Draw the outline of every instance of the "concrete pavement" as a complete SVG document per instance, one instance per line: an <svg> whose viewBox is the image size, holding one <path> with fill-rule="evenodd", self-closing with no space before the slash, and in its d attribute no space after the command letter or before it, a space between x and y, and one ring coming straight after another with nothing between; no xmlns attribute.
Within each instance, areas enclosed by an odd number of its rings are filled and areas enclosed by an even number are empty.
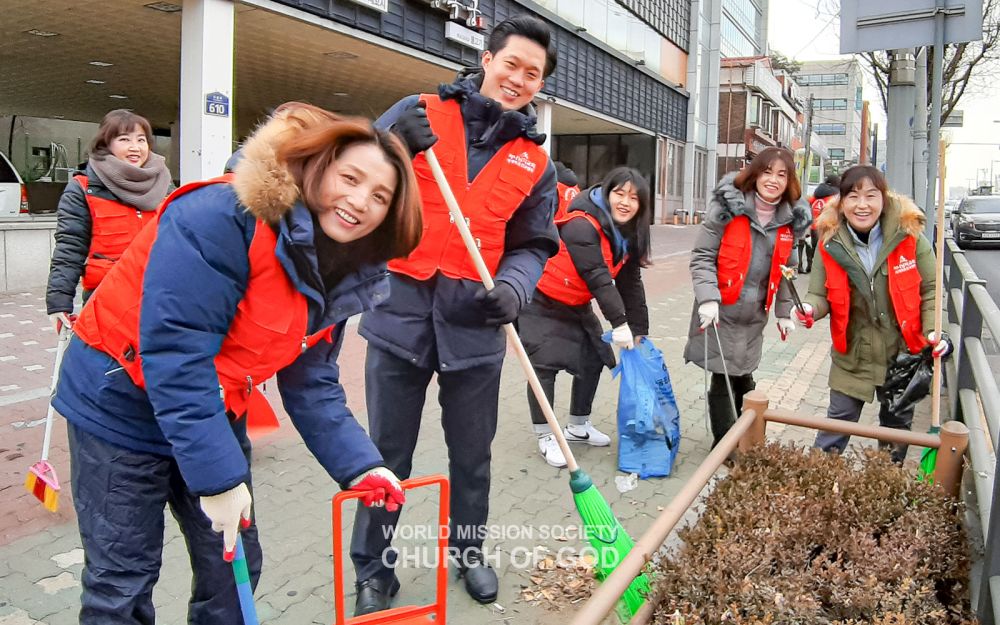
<svg viewBox="0 0 1000 625"><path fill-rule="evenodd" d="M67 625L76 622L83 557L66 482L59 514L49 514L21 488L25 471L40 449L55 336L45 317L42 290L0 294L0 625ZM579 520L569 492L567 471L551 468L540 458L529 424L524 378L515 358L507 358L502 376L500 422L494 448L491 531L487 546L502 578L498 606L481 606L468 598L452 573L449 578L449 622L465 624L553 622L553 614L519 601L521 587L530 584L527 567L535 555L584 546L577 538ZM266 565L255 597L262 622L277 625L333 622L332 548L330 499L337 489L304 447L284 415L282 430L255 445L254 470L257 514ZM616 489L617 439L607 448L575 447L580 465L589 473L629 533L638 538L708 454L711 437L706 427L702 370L681 360L693 301L687 256L697 227L654 227L655 265L645 272L653 341L664 351L681 414L682 444L672 477L640 481L636 489L622 494ZM764 359L757 373L758 388L768 393L773 405L817 415L826 414L829 330L825 320L808 333L800 328L784 343L771 323L765 335ZM400 546L412 565L398 571L403 587L395 605L432 602L434 577L426 557L433 550L420 534L433 525L437 493L413 491L401 524ZM154 595L159 623L184 623L190 576L183 539L172 520L168 520L162 573ZM430 388L413 475L447 472L447 461L434 388ZM351 325L340 359L343 381L351 406L364 424L364 344ZM618 383L606 371L594 408L594 423L605 432L614 433ZM65 481L69 474L64 421L58 419L52 459ZM809 443L813 434L770 425L768 435ZM569 392L568 376L559 377L556 413L565 421ZM353 607L353 573L347 565L348 609ZM914 430L926 431L927 411L920 411ZM800 292L805 292L807 275L798 280ZM869 406L864 418L870 421L875 413Z"/></svg>

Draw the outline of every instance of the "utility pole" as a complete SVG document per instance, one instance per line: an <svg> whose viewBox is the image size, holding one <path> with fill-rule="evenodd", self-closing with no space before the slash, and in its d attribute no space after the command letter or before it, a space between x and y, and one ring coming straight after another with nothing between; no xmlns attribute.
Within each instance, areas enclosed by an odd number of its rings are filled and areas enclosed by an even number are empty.
<svg viewBox="0 0 1000 625"><path fill-rule="evenodd" d="M872 143L871 160L871 166L878 168L878 139L879 135L878 130L878 123L875 121L874 126Z"/></svg>
<svg viewBox="0 0 1000 625"><path fill-rule="evenodd" d="M912 197L913 193L913 149L911 131L911 123L915 110L915 61L912 49L897 49L892 51L888 97L887 153L885 157L889 186L902 195Z"/></svg>
<svg viewBox="0 0 1000 625"><path fill-rule="evenodd" d="M810 151L814 112L814 95L810 94L808 100L806 125L804 147L804 160L801 185L803 195L807 194L809 178L809 173L811 166L811 156Z"/></svg>
<svg viewBox="0 0 1000 625"><path fill-rule="evenodd" d="M925 202L925 198L933 197L933 192L928 196L929 163L928 158L930 147L928 143L928 120L927 47L923 47L916 56L915 85L915 104L911 134L913 142L913 197L916 203L929 215L932 210L932 206Z"/></svg>

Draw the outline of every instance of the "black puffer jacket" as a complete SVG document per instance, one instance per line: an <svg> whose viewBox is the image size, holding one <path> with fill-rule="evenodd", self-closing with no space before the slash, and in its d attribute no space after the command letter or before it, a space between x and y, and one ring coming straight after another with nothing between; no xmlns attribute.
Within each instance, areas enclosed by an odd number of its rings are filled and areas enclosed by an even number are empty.
<svg viewBox="0 0 1000 625"><path fill-rule="evenodd" d="M48 314L72 312L76 288L83 274L90 247L92 222L86 198L87 191L74 179L70 179L58 203L55 242L47 285L46 302ZM87 175L91 195L116 202L120 201L101 181L89 164L83 170L75 173Z"/></svg>
<svg viewBox="0 0 1000 625"><path fill-rule="evenodd" d="M629 257L617 276L613 279L603 257L600 235L587 220L573 219L563 225L560 231L560 237L565 244L575 267L598 304L602 314L614 328L627 322L634 335L648 335L648 312L640 269L640 259L634 255ZM595 190L600 194L600 187L595 186L579 194L569 208L569 212L582 211L592 215L601 225L605 236L611 241L615 241L614 228L610 215L595 204L592 198ZM622 250L615 250L614 263L620 262ZM623 230L622 235L628 236Z"/></svg>
<svg viewBox="0 0 1000 625"><path fill-rule="evenodd" d="M601 340L602 326L590 303L579 306L571 306L548 297L538 290L533 299L522 312L518 320L519 333L533 365L540 368L566 370L575 373L590 368L583 365L584 360L598 359L610 368L617 364L611 346ZM589 221L574 218L560 227L560 236L565 244L575 267L599 306L602 314L614 328L627 323L635 336L648 334L648 315L639 259L633 256L628 259L614 280L603 258L600 236ZM570 211L584 211L595 217L610 240L615 241L610 215L594 204L591 198L594 187L580 194L570 206ZM613 260L617 263L621 258L621 249L616 249Z"/></svg>

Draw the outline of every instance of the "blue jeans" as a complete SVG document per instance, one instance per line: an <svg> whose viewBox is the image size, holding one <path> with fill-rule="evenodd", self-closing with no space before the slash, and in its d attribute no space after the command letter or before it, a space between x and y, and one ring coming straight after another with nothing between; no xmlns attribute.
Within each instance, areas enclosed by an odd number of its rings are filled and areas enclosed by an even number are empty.
<svg viewBox="0 0 1000 625"><path fill-rule="evenodd" d="M222 535L212 530L210 521L200 509L199 498L189 492L173 458L126 449L109 443L70 423L68 428L73 499L85 554L82 587L80 625L152 625L155 621L152 592L159 575L164 534L164 507L169 506L185 538L193 571L192 592L188 612L188 623L198 625L234 624L243 622L231 565L222 559L223 545ZM259 579L262 560L256 525L252 524L242 535L253 587ZM241 423L234 430L249 461L250 447Z"/></svg>

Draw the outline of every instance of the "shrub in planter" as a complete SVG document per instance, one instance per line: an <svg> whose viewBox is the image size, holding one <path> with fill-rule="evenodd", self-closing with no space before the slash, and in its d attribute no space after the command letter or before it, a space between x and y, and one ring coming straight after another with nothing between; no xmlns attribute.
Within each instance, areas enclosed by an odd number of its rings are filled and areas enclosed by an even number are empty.
<svg viewBox="0 0 1000 625"><path fill-rule="evenodd" d="M886 454L870 452L860 458L845 457L771 444L743 455L728 477L717 482L695 524L678 532L683 545L652 564L660 599L653 622L674 625L730 623L736 625L956 625L973 623L968 606L969 553L964 529L957 514L960 505L945 494L916 479L913 473L893 465Z"/></svg>

